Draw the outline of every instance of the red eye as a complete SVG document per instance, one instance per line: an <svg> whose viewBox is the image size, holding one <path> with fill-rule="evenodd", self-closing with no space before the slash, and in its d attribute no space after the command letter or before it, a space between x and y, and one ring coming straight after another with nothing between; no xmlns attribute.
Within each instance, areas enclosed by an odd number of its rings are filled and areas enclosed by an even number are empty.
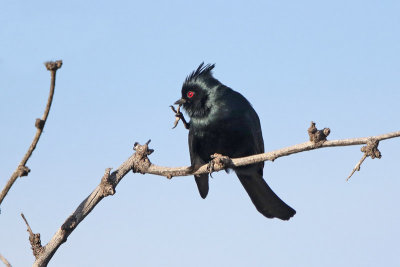
<svg viewBox="0 0 400 267"><path fill-rule="evenodd" d="M189 91L187 94L188 99L189 98L192 98L194 96L194 92L193 91Z"/></svg>

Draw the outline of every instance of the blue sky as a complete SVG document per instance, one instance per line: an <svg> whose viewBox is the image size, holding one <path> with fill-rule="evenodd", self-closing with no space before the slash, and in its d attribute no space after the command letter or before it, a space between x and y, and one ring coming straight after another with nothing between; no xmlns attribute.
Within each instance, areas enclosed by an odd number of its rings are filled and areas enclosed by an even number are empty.
<svg viewBox="0 0 400 267"><path fill-rule="evenodd" d="M180 97L180 88L185 77L203 61L217 64L213 74L222 82L243 94L253 105L260 117L267 151L305 142L310 121L315 121L318 127L331 127L330 139L370 136L400 130L398 103L400 99L400 3L396 1L160 1L4 1L0 4L0 119L2 123L0 134L0 184L2 188L21 159L35 134L34 119L42 116L48 93L49 75L42 63L48 60L62 59L65 63L58 73L55 97L43 135L28 165L32 170L29 176L18 180L2 204L0 219L0 252L15 266L26 266L34 262L25 226L19 214L24 212L34 231L41 233L43 244L47 242L65 220L100 181L106 167L116 167L130 156L133 143L152 139L151 147L155 149L150 159L157 165L184 166L189 164L186 130L181 126L171 130L174 118L168 106ZM114 196L104 199L78 227L52 258L52 266L399 266L400 216L398 210L400 184L398 168L400 143L399 138L381 142L382 159L368 159L348 183L345 179L362 155L359 147L331 148L298 154L265 163L265 178L276 193L298 212L290 222L266 219L256 211L234 174L216 173L211 181L209 195L206 200L200 198L192 177L168 179L149 175L127 175L119 185Z"/></svg>

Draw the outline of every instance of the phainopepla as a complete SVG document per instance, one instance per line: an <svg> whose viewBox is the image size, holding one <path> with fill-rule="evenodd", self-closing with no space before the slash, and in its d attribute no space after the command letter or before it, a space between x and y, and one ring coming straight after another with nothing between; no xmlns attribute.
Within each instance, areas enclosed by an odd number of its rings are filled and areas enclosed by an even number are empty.
<svg viewBox="0 0 400 267"><path fill-rule="evenodd" d="M189 127L189 136L188 140L192 167L203 165L211 160L211 155L216 153L233 158L243 157L255 154L264 153L264 146L260 122L257 114L247 99L237 92L226 86L213 77L211 70L216 66L203 63L186 78L182 87L182 98L174 103L182 105L190 118ZM283 220L287 220L294 216L296 211L283 202L271 189L263 178L263 172L264 162L233 168L258 211L268 218L276 217ZM208 173L194 176L202 199L207 196L209 188Z"/></svg>

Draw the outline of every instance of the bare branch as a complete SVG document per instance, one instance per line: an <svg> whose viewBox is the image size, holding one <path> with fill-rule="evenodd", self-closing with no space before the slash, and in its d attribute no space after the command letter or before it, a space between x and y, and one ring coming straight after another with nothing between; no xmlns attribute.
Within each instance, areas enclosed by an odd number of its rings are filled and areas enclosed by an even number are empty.
<svg viewBox="0 0 400 267"><path fill-rule="evenodd" d="M30 169L25 165L31 156L38 142L43 131L44 126L47 120L54 94L56 77L56 71L62 66L62 62L63 61L59 60L54 62L46 62L45 65L47 69L51 72L51 78L50 91L46 107L43 115L41 119L36 119L35 126L37 130L33 140L28 150L14 172L13 173L2 191L0 195L0 206L3 201L5 197L18 177L27 176L30 171Z"/></svg>
<svg viewBox="0 0 400 267"><path fill-rule="evenodd" d="M48 243L43 248L40 254L37 258L33 266L46 266L59 247L65 242L66 242L68 237L79 224L94 208L104 197L114 194L116 187L123 177L131 170L140 171L150 164L147 158L147 155L151 154L152 150L148 149L148 143L142 146L136 143L134 149L137 151L114 171L110 174L110 168L107 168L103 176L99 185L94 190L78 207L67 219Z"/></svg>
<svg viewBox="0 0 400 267"><path fill-rule="evenodd" d="M61 245L66 242L68 237L84 219L104 197L115 194L115 188L125 175L131 170L135 173L152 174L163 176L170 178L174 176L184 176L209 172L210 168L209 164L203 165L196 169L189 167L177 167L175 168L158 166L151 163L147 156L151 154L153 150L148 148L149 140L144 146L135 142L134 149L136 152L115 170L114 172L110 173L110 168L106 169L105 173L101 179L100 183L94 190L65 221L52 238L42 249L37 257L33 266L46 266ZM223 169L247 165L269 160L273 161L277 158L297 153L316 149L324 147L344 146L366 144L372 140L383 140L391 138L400 137L400 131L371 137L326 141L318 140L315 143L311 141L281 149L261 154L240 158L232 159L218 154L213 156L215 161L211 167L213 171L218 171Z"/></svg>
<svg viewBox="0 0 400 267"><path fill-rule="evenodd" d="M6 267L11 267L11 265L5 257L0 254L0 259L4 264Z"/></svg>
<svg viewBox="0 0 400 267"><path fill-rule="evenodd" d="M378 140L378 141L398 137L400 137L400 131L394 132L371 137L355 138L351 139L331 140L325 141L321 144L317 146L311 141L276 150L269 152L241 158L231 159L231 162L228 167L238 167L264 161L273 161L278 158L298 153L327 147L346 146L366 144L372 138ZM173 168L169 167L163 167L152 164L147 170L146 173L163 176L170 178L177 176L185 176L195 174L201 174L208 173L208 169L209 164L202 165L193 172L193 169L189 167L177 167ZM226 163L225 166L214 166L214 171L219 171L227 168Z"/></svg>

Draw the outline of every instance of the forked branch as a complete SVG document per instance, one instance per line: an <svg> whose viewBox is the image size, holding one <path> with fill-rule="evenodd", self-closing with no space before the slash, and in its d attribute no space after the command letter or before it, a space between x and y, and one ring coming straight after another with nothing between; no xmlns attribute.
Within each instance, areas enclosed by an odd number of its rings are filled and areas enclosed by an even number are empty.
<svg viewBox="0 0 400 267"><path fill-rule="evenodd" d="M114 172L110 173L111 168L107 168L104 175L100 180L100 184L93 191L66 220L49 242L42 249L36 259L34 266L46 266L59 247L64 243L72 232L78 225L95 207L104 197L115 194L115 188L125 175L131 170L136 173L157 175L164 176L170 179L174 176L185 176L210 172L210 164L206 164L195 168L189 166L175 168L158 166L151 163L148 157L154 150L148 148L149 141L144 145L135 143L134 147L135 153L130 157L118 168ZM212 165L212 171L219 171L224 169L252 164L264 161L273 161L277 158L297 153L326 147L345 146L366 144L374 140L383 140L391 138L400 137L400 131L370 137L336 140L329 141L325 139L329 133L327 129L317 130L313 122L308 132L309 132L311 141L265 153L246 157L233 159L220 155L214 155L215 161ZM367 153L365 148L363 152Z"/></svg>

